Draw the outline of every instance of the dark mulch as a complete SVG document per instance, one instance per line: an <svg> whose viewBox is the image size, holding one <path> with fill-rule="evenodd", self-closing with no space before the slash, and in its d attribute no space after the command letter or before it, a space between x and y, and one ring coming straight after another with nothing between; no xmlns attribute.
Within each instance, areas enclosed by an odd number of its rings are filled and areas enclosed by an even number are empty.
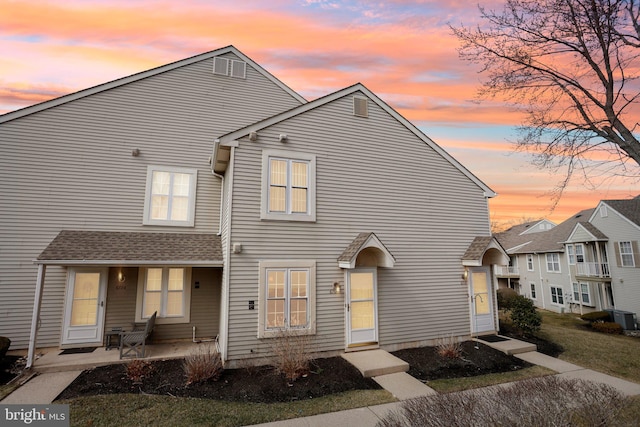
<svg viewBox="0 0 640 427"><path fill-rule="evenodd" d="M373 380L364 378L354 367L340 357L313 360L311 374L290 384L269 366L225 370L219 380L193 384L186 386L182 360L175 360L151 362L151 372L140 382L135 382L127 377L124 365L113 365L97 368L83 372L57 399L67 399L91 395L121 393L142 393L204 398L231 401L272 403L308 399L351 390L380 388ZM411 364L409 374L421 380L464 377L517 370L531 365L512 356L508 356L481 343L467 342L462 343L462 357L458 359L446 359L437 354L437 349L430 347L403 350L392 353Z"/></svg>
<svg viewBox="0 0 640 427"><path fill-rule="evenodd" d="M5 356L4 358L0 358L0 385L6 384L16 377L20 371L16 368L15 370L14 367L21 358L17 356Z"/></svg>
<svg viewBox="0 0 640 427"><path fill-rule="evenodd" d="M182 366L182 360L170 360L151 363L151 373L143 379L141 383L134 382L127 377L124 365L113 365L97 368L84 372L66 389L59 395L57 399L68 399L82 396L119 393L140 393L170 395L184 397L212 398L217 400L266 403L283 402L315 398L326 395L357 389L381 389L373 380L363 378L359 371L340 357L313 360L312 372L305 377L297 380L290 385L282 375L276 374L272 368L267 366L254 368L231 369L225 370L219 380L192 384L185 387L185 376Z"/></svg>
<svg viewBox="0 0 640 427"><path fill-rule="evenodd" d="M410 364L409 374L423 381L450 378L468 377L492 373L512 371L528 367L533 365L506 354L480 343L468 341L461 343L462 357L455 359L446 358L438 354L437 347L426 347L418 349L406 349L392 353Z"/></svg>
<svg viewBox="0 0 640 427"><path fill-rule="evenodd" d="M500 335L507 336L522 341L528 342L536 345L538 352L554 357L558 357L564 350L562 346L533 335L522 336L517 330L502 322L500 322Z"/></svg>

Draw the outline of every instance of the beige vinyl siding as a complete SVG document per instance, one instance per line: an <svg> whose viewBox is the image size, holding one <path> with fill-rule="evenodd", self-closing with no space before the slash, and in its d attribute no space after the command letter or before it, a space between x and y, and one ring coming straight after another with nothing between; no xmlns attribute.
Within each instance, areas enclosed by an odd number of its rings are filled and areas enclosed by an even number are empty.
<svg viewBox="0 0 640 427"><path fill-rule="evenodd" d="M156 323L155 331L152 337L154 341L183 339L192 337L192 328L196 326L196 334L198 338L214 337L218 334L219 326L221 268L193 268L191 276L191 298L190 323L165 325ZM125 283L118 283L117 278L118 268L111 268L109 272L109 279L107 293L105 324L105 332L115 327L130 329L135 318L138 276L138 268L124 268L123 272L126 278ZM195 287L195 282L199 282L199 289Z"/></svg>
<svg viewBox="0 0 640 427"><path fill-rule="evenodd" d="M585 242L592 241L594 237L589 233L582 227L577 227L575 231L571 236L571 241L576 242Z"/></svg>
<svg viewBox="0 0 640 427"><path fill-rule="evenodd" d="M352 113L352 97L348 96L260 131L258 144L242 140L235 153L233 199L233 242L243 243L242 254L231 254L229 359L268 351L268 341L256 339L260 307L253 311L247 309L247 301L258 300L258 261L263 260L305 259L317 261L316 299L317 327L316 345L319 351L341 350L345 348L344 296L328 293L334 281L344 281L344 271L337 267L337 258L359 232L374 232L397 260L394 269L378 268L379 337L381 345L390 346L437 338L443 334L468 335L470 330L468 287L461 283L461 258L475 236L489 234L487 204L482 189L374 103L369 102L369 118L354 117ZM316 155L317 219L315 223L260 221L260 204L262 153L264 149L290 150ZM276 136L282 133L289 135L287 144L278 143Z"/></svg>
<svg viewBox="0 0 640 427"><path fill-rule="evenodd" d="M614 296L615 308L620 310L629 311L635 313L640 317L640 256L639 252L640 240L640 227L634 224L609 207L607 217L602 218L599 214L593 216L591 223L609 238L606 247L611 276L611 283ZM619 256L619 242L631 242L634 253L635 267L621 267Z"/></svg>
<svg viewBox="0 0 640 427"><path fill-rule="evenodd" d="M217 136L300 104L270 80L248 65L246 80L212 74L212 59L207 59L10 121L0 125L0 222L2 226L0 237L0 333L12 339L12 348L25 348L28 340L37 268L32 262L61 229L73 229L113 231L196 232L217 232L219 224L220 179L212 176L208 162L214 140ZM196 215L194 228L151 226L142 226L147 165L163 165L198 169ZM42 346L58 345L62 320L65 269L49 267L47 271L38 344ZM132 149L140 149L138 158L131 155Z"/></svg>

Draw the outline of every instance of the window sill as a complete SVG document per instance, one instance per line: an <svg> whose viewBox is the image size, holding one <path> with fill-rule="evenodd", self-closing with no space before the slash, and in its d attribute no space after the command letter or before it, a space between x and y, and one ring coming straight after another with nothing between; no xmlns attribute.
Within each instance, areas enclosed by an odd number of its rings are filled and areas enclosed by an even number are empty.
<svg viewBox="0 0 640 427"><path fill-rule="evenodd" d="M258 338L263 339L275 338L291 336L312 336L316 334L315 328L308 327L310 328L291 329L273 330L267 330L259 331Z"/></svg>

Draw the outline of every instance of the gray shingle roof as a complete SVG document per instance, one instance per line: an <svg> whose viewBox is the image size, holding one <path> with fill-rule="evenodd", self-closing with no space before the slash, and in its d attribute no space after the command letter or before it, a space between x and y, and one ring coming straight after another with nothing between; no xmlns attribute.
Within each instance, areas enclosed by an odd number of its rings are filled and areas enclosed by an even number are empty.
<svg viewBox="0 0 640 427"><path fill-rule="evenodd" d="M37 258L37 262L43 264L58 264L62 262L101 262L112 261L125 264L151 262L159 262L193 264L222 264L222 251L220 237L214 234L156 233L87 231L63 230L57 235Z"/></svg>
<svg viewBox="0 0 640 427"><path fill-rule="evenodd" d="M621 200L603 200L604 204L605 203L624 216L635 224L640 226L640 196L633 199Z"/></svg>
<svg viewBox="0 0 640 427"><path fill-rule="evenodd" d="M579 212L550 230L532 234L516 235L512 228L502 233L497 233L495 236L502 246L506 248L509 254L517 254L555 252L564 252L564 247L563 242L567 241L569 236L578 222L584 222L588 220L595 209L588 209Z"/></svg>
<svg viewBox="0 0 640 427"><path fill-rule="evenodd" d="M359 234L347 247L339 257L337 262L346 261L350 261L360 250L362 246L366 241L372 233L370 232L365 232Z"/></svg>
<svg viewBox="0 0 640 427"><path fill-rule="evenodd" d="M462 260L476 260L481 259L489 244L493 238L492 236L479 236L474 238L473 242L470 245L463 256Z"/></svg>
<svg viewBox="0 0 640 427"><path fill-rule="evenodd" d="M608 237L592 224L588 222L580 222L579 224L583 227L598 240L608 240Z"/></svg>

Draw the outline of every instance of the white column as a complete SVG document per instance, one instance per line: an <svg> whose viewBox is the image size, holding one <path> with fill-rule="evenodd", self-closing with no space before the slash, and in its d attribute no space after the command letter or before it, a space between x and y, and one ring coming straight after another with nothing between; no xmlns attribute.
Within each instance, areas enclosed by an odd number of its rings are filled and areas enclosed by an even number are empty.
<svg viewBox="0 0 640 427"><path fill-rule="evenodd" d="M33 365L39 319L43 293L46 266L39 263L38 268L37 280L35 292L33 310L29 342L28 353L26 365L27 370Z"/></svg>

